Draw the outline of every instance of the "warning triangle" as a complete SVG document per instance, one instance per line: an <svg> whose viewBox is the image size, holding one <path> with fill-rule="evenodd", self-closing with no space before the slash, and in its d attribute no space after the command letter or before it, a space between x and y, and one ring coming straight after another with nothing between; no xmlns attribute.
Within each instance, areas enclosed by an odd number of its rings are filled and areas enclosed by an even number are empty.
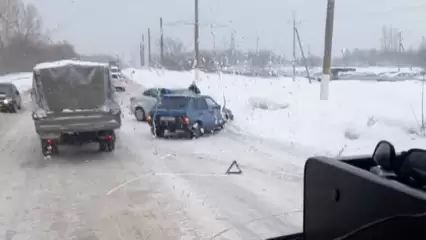
<svg viewBox="0 0 426 240"><path fill-rule="evenodd" d="M239 166L237 162L234 160L226 172L226 174L242 174L242 171ZM233 168L234 166L234 170L232 170Z"/></svg>

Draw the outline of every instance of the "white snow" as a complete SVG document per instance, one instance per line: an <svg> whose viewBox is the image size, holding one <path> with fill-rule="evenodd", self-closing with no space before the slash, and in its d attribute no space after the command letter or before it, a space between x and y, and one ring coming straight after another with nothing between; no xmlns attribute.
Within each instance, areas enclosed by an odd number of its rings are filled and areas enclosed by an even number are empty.
<svg viewBox="0 0 426 240"><path fill-rule="evenodd" d="M24 92L27 91L32 88L32 73L30 72L26 73L17 73L0 76L0 82L10 82L14 84L18 89L20 92Z"/></svg>
<svg viewBox="0 0 426 240"><path fill-rule="evenodd" d="M94 62L83 61L71 60L60 60L62 61L46 62L38 64L34 67L34 70L37 70L49 68L54 68L61 67L69 65L90 66L93 67L108 67L108 64L104 63Z"/></svg>
<svg viewBox="0 0 426 240"><path fill-rule="evenodd" d="M333 155L370 154L378 140L386 139L393 142L398 150L416 147L423 148L426 144L426 136L420 131L421 117L421 97L422 85L420 81L383 82L369 81L332 81L330 85L330 101L319 101L319 84L315 82L308 84L306 78L298 78L296 82L292 82L290 78L271 78L267 79L228 75L208 74L200 73L201 78L197 83L203 93L212 95L218 102L223 103L226 97L226 106L232 110L236 118L231 129L243 134L275 140L285 145L293 145L302 146L308 155L317 154ZM129 78L146 87L160 86L165 87L188 87L194 78L194 72L176 72L152 69L137 70L133 73L133 69L127 69L122 72ZM30 89L32 84L32 73L20 73L1 76L0 82L13 82L20 91L26 91ZM376 73L396 70L389 68L362 68L356 72L372 72ZM410 71L404 68L404 72Z"/></svg>
<svg viewBox="0 0 426 240"><path fill-rule="evenodd" d="M330 85L330 97L328 101L319 101L319 82L309 84L305 78L298 78L296 82L292 82L290 78L273 78L267 79L228 75L208 74L200 73L201 78L197 83L203 93L211 95L221 103L225 95L227 106L233 111L236 118L233 129L247 135L276 140L286 146L295 144L304 148L307 155L332 155L371 154L377 142L384 139L393 142L398 151L415 147L424 148L426 144L426 136L420 131L421 113L421 93L422 85L420 81L385 82L367 81L332 81ZM125 75L146 87L188 87L194 78L194 72L175 72L160 70L141 70L127 69L123 71ZM368 72L385 72L389 69L370 68Z"/></svg>

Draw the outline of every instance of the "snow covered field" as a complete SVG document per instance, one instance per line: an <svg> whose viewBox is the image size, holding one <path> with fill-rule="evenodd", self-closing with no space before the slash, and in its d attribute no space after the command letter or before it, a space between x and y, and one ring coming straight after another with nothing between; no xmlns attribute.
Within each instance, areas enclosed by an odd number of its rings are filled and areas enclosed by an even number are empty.
<svg viewBox="0 0 426 240"><path fill-rule="evenodd" d="M234 112L236 119L231 129L250 135L260 136L266 139L273 139L284 145L303 149L307 155L319 154L328 155L370 154L378 141L385 139L395 144L397 150L403 150L409 148L426 146L426 139L420 131L421 113L421 97L422 85L420 81L388 82L335 81L330 84L330 101L319 101L319 86L318 81L310 84L303 77L294 82L289 78L273 78L267 79L228 75L208 74L201 73L201 79L197 82L202 92L214 96L219 102L223 102L223 95L226 99L226 103ZM159 70L136 70L133 75L132 69L127 69L125 74L144 86L149 87L159 86L166 87L187 87L194 78L194 73L184 72L174 72ZM371 69L356 70L366 72L383 72L391 69Z"/></svg>

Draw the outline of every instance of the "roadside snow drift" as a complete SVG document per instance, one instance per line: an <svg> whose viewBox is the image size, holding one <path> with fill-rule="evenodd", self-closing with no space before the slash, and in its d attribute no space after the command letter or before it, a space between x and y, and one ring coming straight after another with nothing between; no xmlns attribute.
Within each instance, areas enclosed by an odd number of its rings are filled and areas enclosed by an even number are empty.
<svg viewBox="0 0 426 240"><path fill-rule="evenodd" d="M223 104L226 98L226 106L232 110L236 118L232 129L251 136L255 136L265 139L273 139L286 146L291 145L303 146L307 156L314 154L330 155L371 154L377 142L384 139L393 142L398 150L416 147L426 148L426 137L421 131L421 101L422 83L418 81L391 82L361 81L333 81L330 85L330 99L326 101L319 101L319 83L314 81L311 85L303 77L292 83L291 78L275 78L265 79L238 76L200 73L200 79L197 83L203 93L213 96L219 103ZM195 77L194 72L175 72L153 69L147 70L128 69L123 72L130 78L146 87L188 87Z"/></svg>
<svg viewBox="0 0 426 240"><path fill-rule="evenodd" d="M30 90L32 86L32 73L30 72L26 73L17 73L0 76L0 82L13 82L20 92L24 92Z"/></svg>

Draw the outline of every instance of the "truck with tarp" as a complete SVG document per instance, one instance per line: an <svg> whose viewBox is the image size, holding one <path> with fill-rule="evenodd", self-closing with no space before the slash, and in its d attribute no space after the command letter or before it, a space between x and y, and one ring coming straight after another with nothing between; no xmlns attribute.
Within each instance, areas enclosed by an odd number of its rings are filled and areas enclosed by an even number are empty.
<svg viewBox="0 0 426 240"><path fill-rule="evenodd" d="M70 60L63 60L61 61L41 63L35 66L33 70L33 82L31 94L33 106L32 117L34 121L35 129L41 141L42 153L45 155L55 154L59 153L58 146L62 144L74 144L81 145L86 143L95 142L99 143L99 150L111 152L115 149L115 142L116 140L115 131L121 127L121 109L115 98L108 64L92 62L86 62Z"/></svg>

